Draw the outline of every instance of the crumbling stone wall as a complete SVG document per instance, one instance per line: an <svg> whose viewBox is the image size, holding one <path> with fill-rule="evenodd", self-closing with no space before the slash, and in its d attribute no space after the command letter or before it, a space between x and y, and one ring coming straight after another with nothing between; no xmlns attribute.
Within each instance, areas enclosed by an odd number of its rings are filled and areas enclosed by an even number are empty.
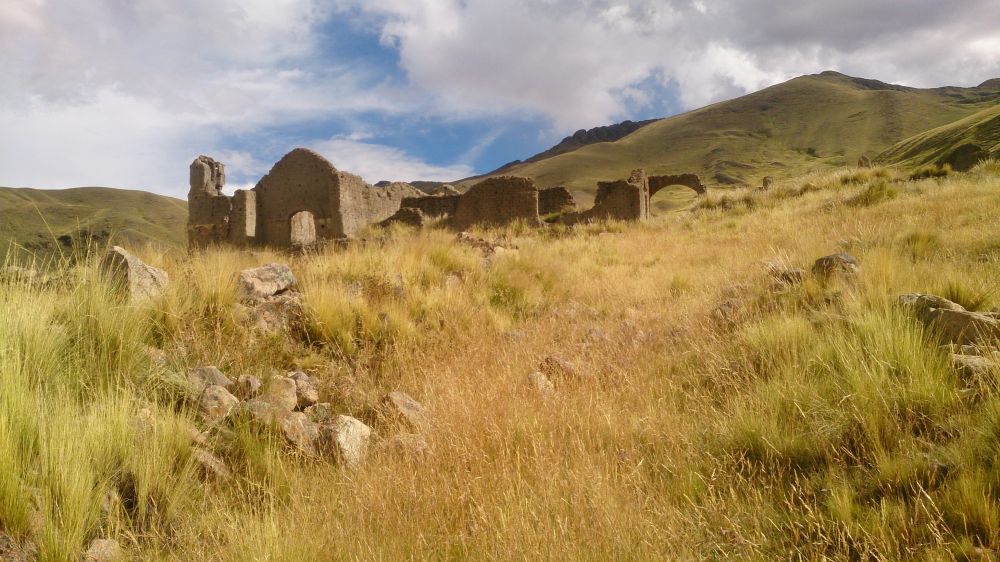
<svg viewBox="0 0 1000 562"><path fill-rule="evenodd" d="M554 187L546 189L539 190L539 214L543 216L558 213L576 208L576 203L574 198L567 188L563 187Z"/></svg>
<svg viewBox="0 0 1000 562"><path fill-rule="evenodd" d="M474 225L493 226L502 226L522 219L535 226L540 226L538 189L530 178L514 176L500 176L487 179L475 185L460 197L454 214L449 221L451 227L460 230L464 230Z"/></svg>
<svg viewBox="0 0 1000 562"><path fill-rule="evenodd" d="M188 231L189 247L202 248L214 242L219 242L227 239L229 235L229 224L232 204L230 198L221 193L225 180L224 165L207 156L199 156L190 165L190 188L188 196L189 206Z"/></svg>
<svg viewBox="0 0 1000 562"><path fill-rule="evenodd" d="M707 193L707 189L696 174L682 174L680 175L673 175L653 176L649 177L649 182L650 196L654 195L662 189L671 185L679 185L688 187L692 189L701 196Z"/></svg>
<svg viewBox="0 0 1000 562"><path fill-rule="evenodd" d="M648 219L650 194L649 181L644 170L639 169L633 171L629 179L606 182L599 182L594 205L592 209L580 215L579 219L585 221L606 219L644 221Z"/></svg>
<svg viewBox="0 0 1000 562"><path fill-rule="evenodd" d="M191 189L189 193L189 245L193 248L201 248L213 243L229 243L241 246L250 245L289 247L293 242L292 229L296 228L296 241L312 239L313 228L316 241L354 237L363 228L391 217L399 210L404 197L416 192L406 184L390 184L382 188L372 187L355 175L339 171L323 157L310 150L298 148L285 155L260 181L252 191L238 190L232 198L221 193L224 183L224 165L202 155L191 164Z"/></svg>
<svg viewBox="0 0 1000 562"><path fill-rule="evenodd" d="M408 208L419 209L426 217L450 217L455 214L461 195L446 195L444 196L435 196L407 197L402 200L401 207Z"/></svg>

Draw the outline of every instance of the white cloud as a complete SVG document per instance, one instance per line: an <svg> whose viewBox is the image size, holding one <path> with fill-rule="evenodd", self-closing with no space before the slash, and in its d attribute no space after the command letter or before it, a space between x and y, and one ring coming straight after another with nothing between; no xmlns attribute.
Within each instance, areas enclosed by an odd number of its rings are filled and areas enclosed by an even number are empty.
<svg viewBox="0 0 1000 562"><path fill-rule="evenodd" d="M473 175L473 169L466 165L437 166L431 165L396 148L362 142L348 138L334 138L327 140L310 143L310 147L331 161L338 169L359 175L370 183L386 180L391 181L412 181L416 180L435 181L452 181Z"/></svg>

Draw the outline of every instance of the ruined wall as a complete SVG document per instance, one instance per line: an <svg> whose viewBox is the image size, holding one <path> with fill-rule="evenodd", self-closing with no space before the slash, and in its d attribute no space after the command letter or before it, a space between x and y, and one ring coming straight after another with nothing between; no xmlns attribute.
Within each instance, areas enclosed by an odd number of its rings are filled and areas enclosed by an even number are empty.
<svg viewBox="0 0 1000 562"><path fill-rule="evenodd" d="M398 211L405 196L413 193L412 188L402 183L394 183L379 187L374 187L364 182L360 177L344 172L338 172L338 217L340 237L352 237L371 224L379 223L391 217Z"/></svg>
<svg viewBox="0 0 1000 562"><path fill-rule="evenodd" d="M464 230L474 225L493 226L502 226L518 220L526 220L530 225L540 226L538 190L531 178L512 176L500 176L487 179L475 185L459 198L456 210L448 223L453 229Z"/></svg>
<svg viewBox="0 0 1000 562"><path fill-rule="evenodd" d="M257 203L256 235L258 244L280 247L291 246L291 217L300 211L307 211L313 214L317 240L343 238L342 226L338 218L339 203L337 196L340 179L339 172L323 157L307 149L297 148L286 155L263 177L254 189Z"/></svg>
<svg viewBox="0 0 1000 562"><path fill-rule="evenodd" d="M248 190L237 190L231 200L231 206L228 238L230 243L241 247L253 245L256 237L257 215L257 209L256 192Z"/></svg>
<svg viewBox="0 0 1000 562"><path fill-rule="evenodd" d="M574 209L576 208L576 203L574 198L567 188L563 187L552 187L554 188L543 189L539 191L539 215L548 215Z"/></svg>
<svg viewBox="0 0 1000 562"><path fill-rule="evenodd" d="M696 174L683 174L679 175L673 175L653 176L649 177L649 182L650 196L654 195L662 189L671 185L679 185L688 187L692 189L701 196L707 193L707 189Z"/></svg>
<svg viewBox="0 0 1000 562"><path fill-rule="evenodd" d="M649 182L644 170L640 169L633 171L629 179L598 183L598 189L595 199L594 207L580 216L580 220L600 220L604 219L644 221L649 218L649 205L650 195Z"/></svg>
<svg viewBox="0 0 1000 562"><path fill-rule="evenodd" d="M190 165L190 189L188 195L189 208L188 229L189 247L194 248L203 248L211 244L227 240L229 233L229 225L232 202L230 198L222 194L225 180L224 165L209 157L200 155Z"/></svg>
<svg viewBox="0 0 1000 562"><path fill-rule="evenodd" d="M401 207L419 209L426 217L450 217L456 212L461 195L447 195L445 196L435 196L407 197L402 200Z"/></svg>

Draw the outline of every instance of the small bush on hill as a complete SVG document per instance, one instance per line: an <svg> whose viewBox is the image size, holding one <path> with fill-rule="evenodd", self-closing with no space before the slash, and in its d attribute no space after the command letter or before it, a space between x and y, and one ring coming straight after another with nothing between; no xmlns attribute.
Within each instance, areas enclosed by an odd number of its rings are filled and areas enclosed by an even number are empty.
<svg viewBox="0 0 1000 562"><path fill-rule="evenodd" d="M910 181L915 181L925 179L946 177L952 173L952 169L949 164L945 164L942 166L932 164L918 168L909 175Z"/></svg>
<svg viewBox="0 0 1000 562"><path fill-rule="evenodd" d="M856 196L849 198L845 203L851 206L865 207L893 199L898 196L899 190L882 179L871 184Z"/></svg>

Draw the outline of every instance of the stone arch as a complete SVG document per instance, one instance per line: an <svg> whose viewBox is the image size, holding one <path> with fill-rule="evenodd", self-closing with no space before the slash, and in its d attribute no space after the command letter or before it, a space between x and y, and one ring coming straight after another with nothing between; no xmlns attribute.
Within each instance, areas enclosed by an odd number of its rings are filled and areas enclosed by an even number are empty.
<svg viewBox="0 0 1000 562"><path fill-rule="evenodd" d="M664 188L673 185L679 185L691 188L699 195L703 195L707 193L707 189L696 174L682 174L680 175L675 175L653 176L649 177L649 185L651 197Z"/></svg>
<svg viewBox="0 0 1000 562"><path fill-rule="evenodd" d="M315 222L315 218L312 212L308 211L300 211L293 214L289 219L289 238L292 246L306 246L314 244L317 240L317 236Z"/></svg>
<svg viewBox="0 0 1000 562"><path fill-rule="evenodd" d="M292 151L279 160L255 187L257 208L257 237L264 244L279 247L291 246L291 223L293 215L305 211L312 214L316 240L339 238L344 236L339 219L339 204L340 178L336 169L330 162L313 151L299 148Z"/></svg>

